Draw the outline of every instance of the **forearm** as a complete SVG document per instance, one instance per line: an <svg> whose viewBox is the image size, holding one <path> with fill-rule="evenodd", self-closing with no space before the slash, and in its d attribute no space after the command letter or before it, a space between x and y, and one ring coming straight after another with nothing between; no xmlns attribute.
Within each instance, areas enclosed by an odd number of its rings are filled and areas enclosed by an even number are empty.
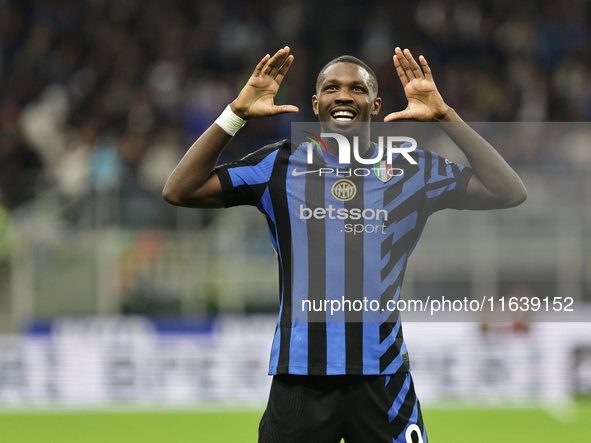
<svg viewBox="0 0 591 443"><path fill-rule="evenodd" d="M273 100L283 79L293 60L293 56L289 55L290 49L286 46L275 53L272 57L268 54L259 62L250 78L235 100L225 109L213 125L194 143L170 176L163 191L163 198L172 205L195 207L222 207L225 203L219 178L213 170L221 153L232 137L249 119L269 116L289 112L298 112L298 108L292 105L275 105Z"/></svg>
<svg viewBox="0 0 591 443"><path fill-rule="evenodd" d="M179 206L200 206L200 199L211 197L212 192L203 192L205 187L214 185L211 182L215 167L222 151L232 138L221 127L214 123L192 145L170 176L163 190L163 198L171 204ZM208 204L204 202L204 206L220 206L216 204Z"/></svg>
<svg viewBox="0 0 591 443"><path fill-rule="evenodd" d="M469 162L478 181L472 182L466 196L465 207L469 209L490 209L517 206L526 199L527 193L523 183L517 174L490 144L460 118L452 108L442 120L442 128L457 146L462 150Z"/></svg>

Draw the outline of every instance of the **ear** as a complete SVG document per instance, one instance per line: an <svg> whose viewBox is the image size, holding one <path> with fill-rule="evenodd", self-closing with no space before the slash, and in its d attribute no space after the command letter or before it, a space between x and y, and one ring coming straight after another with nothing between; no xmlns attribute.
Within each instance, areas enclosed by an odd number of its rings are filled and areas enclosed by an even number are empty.
<svg viewBox="0 0 591 443"><path fill-rule="evenodd" d="M378 115L379 112L381 108L382 103L382 99L380 97L376 97L374 100L374 101L371 114L373 116Z"/></svg>
<svg viewBox="0 0 591 443"><path fill-rule="evenodd" d="M312 104L313 110L315 115L318 115L318 98L316 94L315 93L312 97Z"/></svg>

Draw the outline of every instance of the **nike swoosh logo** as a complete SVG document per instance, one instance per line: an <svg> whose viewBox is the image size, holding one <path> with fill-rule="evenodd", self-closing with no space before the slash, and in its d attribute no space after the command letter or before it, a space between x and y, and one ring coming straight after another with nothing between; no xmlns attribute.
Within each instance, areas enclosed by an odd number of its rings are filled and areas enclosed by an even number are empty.
<svg viewBox="0 0 591 443"><path fill-rule="evenodd" d="M292 175L295 176L300 176L306 174L317 172L321 171L320 170L306 171L297 171L297 167L292 170Z"/></svg>

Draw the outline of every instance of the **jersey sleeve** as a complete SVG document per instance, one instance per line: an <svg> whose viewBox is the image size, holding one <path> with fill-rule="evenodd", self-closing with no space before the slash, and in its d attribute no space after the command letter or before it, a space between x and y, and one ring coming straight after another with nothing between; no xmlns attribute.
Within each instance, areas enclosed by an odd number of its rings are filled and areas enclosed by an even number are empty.
<svg viewBox="0 0 591 443"><path fill-rule="evenodd" d="M272 174L279 146L277 144L264 147L248 155L240 160L215 167L215 170L220 180L225 201L227 207L242 205L258 206L258 205L267 187Z"/></svg>
<svg viewBox="0 0 591 443"><path fill-rule="evenodd" d="M434 212L447 208L456 209L462 209L462 206L468 183L473 173L471 168L458 164L452 162L432 152L431 151L424 161L429 162L430 156L430 167L428 163L426 169L427 173L425 190L427 199L431 206Z"/></svg>

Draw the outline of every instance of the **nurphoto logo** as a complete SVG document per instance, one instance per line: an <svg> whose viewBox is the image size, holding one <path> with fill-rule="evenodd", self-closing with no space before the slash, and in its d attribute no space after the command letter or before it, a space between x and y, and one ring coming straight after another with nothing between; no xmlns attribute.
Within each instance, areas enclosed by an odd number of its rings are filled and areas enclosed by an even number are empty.
<svg viewBox="0 0 591 443"><path fill-rule="evenodd" d="M416 140L410 137L396 136L386 136L386 145L384 148L384 136L379 136L377 144L378 148L376 156L368 159L362 158L359 154L359 136L353 136L353 154L355 161L367 165L374 165L382 160L385 151L387 155L387 164L392 165L393 154L400 154L411 164L415 165L418 163L408 154L416 149L417 145ZM314 145L322 152L329 153L322 138L330 137L335 139L338 143L339 159L340 164L351 164L351 147L348 139L341 134L335 133L322 133L321 137L308 131L303 131L313 137L305 137L313 143L307 143L307 164L313 164L313 149Z"/></svg>

